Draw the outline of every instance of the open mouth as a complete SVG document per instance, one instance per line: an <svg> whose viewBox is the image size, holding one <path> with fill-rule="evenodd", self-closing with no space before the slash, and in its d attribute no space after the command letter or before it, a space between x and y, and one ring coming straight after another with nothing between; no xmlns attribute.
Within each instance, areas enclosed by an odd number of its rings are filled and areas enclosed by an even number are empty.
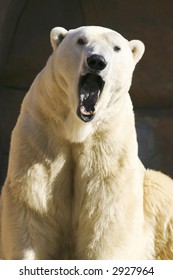
<svg viewBox="0 0 173 280"><path fill-rule="evenodd" d="M91 73L87 73L86 75L82 76L81 77L79 83L79 105L77 109L77 114L84 122L88 122L92 120L95 116L95 112L96 106L100 96L103 89L104 83L103 79L99 75Z"/></svg>

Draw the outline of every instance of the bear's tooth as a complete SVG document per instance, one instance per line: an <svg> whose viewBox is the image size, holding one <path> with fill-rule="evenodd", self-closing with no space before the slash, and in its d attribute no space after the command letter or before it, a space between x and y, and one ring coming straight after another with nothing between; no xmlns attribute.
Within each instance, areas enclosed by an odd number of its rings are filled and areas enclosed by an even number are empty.
<svg viewBox="0 0 173 280"><path fill-rule="evenodd" d="M90 115L90 112L87 112L84 106L82 106L81 105L80 110L83 115Z"/></svg>
<svg viewBox="0 0 173 280"><path fill-rule="evenodd" d="M83 102L85 96L83 95L85 94L81 94L80 97L80 101Z"/></svg>

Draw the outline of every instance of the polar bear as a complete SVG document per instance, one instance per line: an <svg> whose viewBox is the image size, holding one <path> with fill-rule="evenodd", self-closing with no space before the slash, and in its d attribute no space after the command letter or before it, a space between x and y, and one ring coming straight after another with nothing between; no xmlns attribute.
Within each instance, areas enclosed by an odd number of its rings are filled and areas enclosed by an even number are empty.
<svg viewBox="0 0 173 280"><path fill-rule="evenodd" d="M54 28L51 32L50 36L53 52L44 68L35 79L23 102L20 115L12 135L8 172L1 196L1 234L0 239L2 259L135 259L173 259L173 181L167 176L157 172L145 169L138 157L138 151L132 103L128 94L135 65L142 57L144 50L144 44L138 40L128 41L118 33L110 29L94 26L85 26L68 31L60 27Z"/></svg>

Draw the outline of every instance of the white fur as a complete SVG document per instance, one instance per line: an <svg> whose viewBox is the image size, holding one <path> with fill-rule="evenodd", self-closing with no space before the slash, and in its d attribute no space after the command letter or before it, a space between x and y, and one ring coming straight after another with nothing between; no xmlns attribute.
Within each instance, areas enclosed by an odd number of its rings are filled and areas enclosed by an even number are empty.
<svg viewBox="0 0 173 280"><path fill-rule="evenodd" d="M172 180L162 174L158 174L153 171L146 171L138 157L138 151L132 104L128 93L131 83L133 72L136 64L142 56L144 51L144 44L137 40L128 41L115 31L101 27L91 26L83 27L68 31L63 28L56 28L51 31L51 41L53 52L45 67L35 79L23 102L21 112L12 136L8 173L1 197L1 225L0 244L1 258L6 259L132 259L173 259L173 187ZM103 55L108 65L99 73L105 82L103 90L97 104L95 118L86 124L77 116L76 112L79 101L78 87L80 76L88 72L87 57L93 54ZM84 39L84 44L77 44L79 38ZM119 51L114 50L115 45L119 47Z"/></svg>

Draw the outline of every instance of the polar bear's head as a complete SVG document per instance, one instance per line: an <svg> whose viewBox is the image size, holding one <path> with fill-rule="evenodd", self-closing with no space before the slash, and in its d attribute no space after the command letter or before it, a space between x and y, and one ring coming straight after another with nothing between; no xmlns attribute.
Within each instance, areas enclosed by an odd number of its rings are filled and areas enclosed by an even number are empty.
<svg viewBox="0 0 173 280"><path fill-rule="evenodd" d="M144 45L141 41L137 40L128 41L118 33L110 29L96 26L87 26L67 31L62 27L57 27L52 30L50 36L53 49L54 74L57 81L67 95L68 97L70 110L81 120L84 122L88 122L95 121L102 113L115 104L118 99L125 93L127 93L130 87L133 71L137 62L139 61L143 54L144 50Z"/></svg>

